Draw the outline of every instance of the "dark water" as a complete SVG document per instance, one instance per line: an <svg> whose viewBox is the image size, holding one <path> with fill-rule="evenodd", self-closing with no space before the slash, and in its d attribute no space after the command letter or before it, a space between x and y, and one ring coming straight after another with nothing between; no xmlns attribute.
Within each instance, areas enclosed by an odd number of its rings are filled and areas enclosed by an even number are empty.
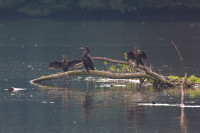
<svg viewBox="0 0 200 133"><path fill-rule="evenodd" d="M156 22L98 21L63 21L32 19L28 20L0 21L0 89L0 96L0 131L4 133L41 132L74 132L91 133L96 132L100 133L127 132L200 132L200 121L199 114L200 108L188 108L155 106L142 106L137 103L150 103L155 100L158 103L181 104L181 97L180 88L157 89L150 86L140 86L136 84L128 82L103 83L94 81L85 81L86 76L77 81L78 77L74 77L70 78L69 85L61 85L62 80L49 82L45 85L34 85L29 83L30 80L45 75L56 73L57 71L47 69L48 63L52 61L61 60L61 55L66 54L70 60L81 58L82 51L77 48L86 45L90 47L92 56L102 56L114 59L124 60L123 54L132 50L135 45L146 51L149 58L147 64L153 66L153 70L164 75L176 75L183 76L178 55L174 48L170 43L170 39L174 41L180 50L184 59L184 63L189 75L193 74L199 77L200 70L200 62L198 61L200 56L200 23L196 22ZM185 91L184 101L188 105L200 105L200 92L198 88L196 89L189 89ZM14 92L9 92L4 90L10 86L27 89ZM96 68L100 70L107 69L102 63L94 61ZM126 86L105 87L110 84Z"/></svg>

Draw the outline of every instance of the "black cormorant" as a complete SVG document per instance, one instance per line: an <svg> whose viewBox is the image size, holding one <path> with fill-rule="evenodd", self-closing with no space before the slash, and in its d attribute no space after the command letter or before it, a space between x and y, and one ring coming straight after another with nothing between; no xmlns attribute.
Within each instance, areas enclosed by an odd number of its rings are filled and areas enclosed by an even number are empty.
<svg viewBox="0 0 200 133"><path fill-rule="evenodd" d="M69 70L68 69L69 67L71 71L72 70L76 64L83 62L79 60L69 61L71 62L69 62L66 55L63 55L63 60L60 62L55 61L50 63L48 66L48 69L55 69L59 70L62 69L64 73L65 72Z"/></svg>
<svg viewBox="0 0 200 133"><path fill-rule="evenodd" d="M131 60L136 60L136 64L138 68L139 63L140 65L144 65L143 60L146 60L147 58L147 56L145 52L143 51L139 52L139 51L138 47L135 47L135 49L134 53L130 51L128 54L128 60L127 58L128 62L131 58Z"/></svg>
<svg viewBox="0 0 200 133"><path fill-rule="evenodd" d="M88 73L89 71L89 69L94 70L96 70L94 68L94 64L92 59L90 55L89 54L89 48L87 47L81 47L83 48L79 48L85 50L82 56L82 60L85 68L87 71Z"/></svg>

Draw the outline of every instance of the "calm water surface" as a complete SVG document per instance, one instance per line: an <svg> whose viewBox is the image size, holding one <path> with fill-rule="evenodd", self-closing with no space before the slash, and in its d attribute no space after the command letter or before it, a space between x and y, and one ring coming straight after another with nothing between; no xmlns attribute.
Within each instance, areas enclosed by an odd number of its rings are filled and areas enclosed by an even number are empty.
<svg viewBox="0 0 200 133"><path fill-rule="evenodd" d="M39 85L30 84L29 81L40 76L59 72L46 69L49 62L62 59L61 55L66 54L70 60L81 58L82 52L79 47L86 45L90 47L92 56L102 56L114 59L124 60L123 56L125 52L129 52L135 46L145 50L149 57L147 65L152 65L154 71L167 75L176 75L183 76L178 55L169 40L174 40L183 56L185 66L189 74L193 74L199 77L200 70L200 63L198 60L200 56L200 23L196 22L154 22L100 21L61 21L38 19L25 19L27 20L0 21L0 69L0 92L0 131L4 133L41 132L41 133L54 132L111 133L140 132L144 133L159 132L176 133L183 132L200 132L200 119L199 114L200 108L190 108L155 106L142 106L137 103L150 103L155 100L158 103L177 104L181 104L181 97L180 88L157 89L150 86L142 86L129 82L112 82L107 83L97 82L97 77L92 81L85 81L85 77L71 77L69 84L62 84L62 80L55 80ZM200 105L200 92L198 88L185 90L184 101L185 105ZM8 92L5 89L11 86L26 89L15 92ZM102 62L95 61L95 65L98 70L107 69ZM109 87L112 83L113 87Z"/></svg>

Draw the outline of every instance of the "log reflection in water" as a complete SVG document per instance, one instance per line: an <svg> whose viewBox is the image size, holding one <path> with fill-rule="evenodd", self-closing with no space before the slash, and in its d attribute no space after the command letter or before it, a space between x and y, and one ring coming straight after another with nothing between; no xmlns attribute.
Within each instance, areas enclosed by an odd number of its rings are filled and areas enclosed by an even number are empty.
<svg viewBox="0 0 200 133"><path fill-rule="evenodd" d="M181 85L181 106L182 104L181 110L180 123L181 129L183 133L187 133L187 121L186 116L184 110L184 97L186 86L187 79L187 75L185 72L185 78Z"/></svg>

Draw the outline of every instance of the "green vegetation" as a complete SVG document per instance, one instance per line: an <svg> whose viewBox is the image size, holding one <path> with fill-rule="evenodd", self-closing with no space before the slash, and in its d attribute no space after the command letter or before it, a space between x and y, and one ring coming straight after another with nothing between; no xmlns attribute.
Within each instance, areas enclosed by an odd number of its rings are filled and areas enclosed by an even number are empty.
<svg viewBox="0 0 200 133"><path fill-rule="evenodd" d="M113 65L109 65L107 61L104 61L104 65L107 66L109 71L112 72L119 72L117 73L124 72L122 73L128 72L128 73L132 72L133 69L131 69L133 68L128 65L122 64ZM127 55L125 52L124 55L125 59L127 59ZM103 69L102 71L104 71Z"/></svg>
<svg viewBox="0 0 200 133"><path fill-rule="evenodd" d="M194 75L189 75L191 76L187 79L190 81L200 83L200 78L199 78ZM174 79L184 79L186 77L182 77L174 76L170 75L169 78Z"/></svg>
<svg viewBox="0 0 200 133"><path fill-rule="evenodd" d="M108 70L111 72L116 72L121 73L121 72L125 73L125 72L129 73L132 72L132 67L131 67L128 65L122 64L112 65L108 65L107 61L105 65L105 61L104 64L104 65L108 66ZM104 71L103 69L102 71Z"/></svg>
<svg viewBox="0 0 200 133"><path fill-rule="evenodd" d="M176 76L174 76L170 75L169 78L174 79L180 79L180 77Z"/></svg>
<svg viewBox="0 0 200 133"><path fill-rule="evenodd" d="M193 75L192 74L189 78L189 80L193 82L197 82L200 83L200 78L197 77Z"/></svg>
<svg viewBox="0 0 200 133"><path fill-rule="evenodd" d="M17 13L21 13L26 14L32 16L42 16L49 15L53 14L57 12L62 12L80 10L93 11L97 10L100 11L116 11L122 13L131 12L142 9L160 9L164 8L171 9L181 8L186 9L184 8L193 9L199 9L200 5L200 1L196 0L143 0L0 0L0 10L9 10Z"/></svg>

